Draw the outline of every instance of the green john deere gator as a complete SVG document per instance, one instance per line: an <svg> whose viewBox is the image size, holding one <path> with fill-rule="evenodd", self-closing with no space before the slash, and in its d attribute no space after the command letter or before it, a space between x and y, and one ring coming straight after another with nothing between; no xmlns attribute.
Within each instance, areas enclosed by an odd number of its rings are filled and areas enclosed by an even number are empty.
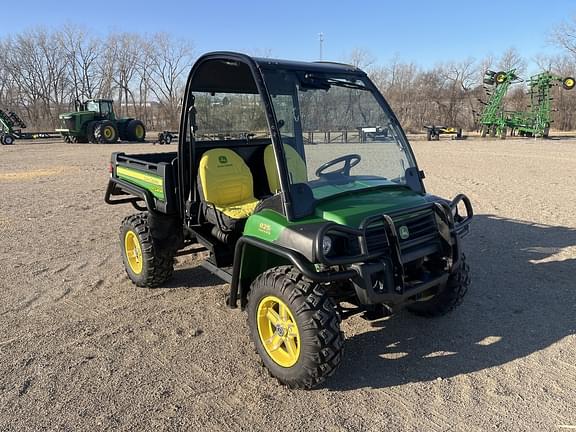
<svg viewBox="0 0 576 432"><path fill-rule="evenodd" d="M109 204L131 203L140 212L125 218L120 227L121 255L129 278L139 287L157 287L173 274L174 256L189 252L208 256L201 265L230 284L228 306L246 309L252 340L266 367L280 382L294 388L311 388L330 376L341 361L344 341L339 322L359 312L367 319L380 319L403 307L416 314L426 316L444 315L461 303L471 281L459 238L468 232L473 210L467 196L458 195L452 202L426 193L420 171L404 132L388 104L364 72L353 66L323 62L306 63L252 57L232 52L215 52L200 57L191 70L186 86L179 135L178 152L130 155L115 152L112 156L111 175L105 197ZM315 130L350 131L347 141L315 144L304 136ZM386 131L369 140L353 139L352 132L376 125Z"/></svg>
<svg viewBox="0 0 576 432"><path fill-rule="evenodd" d="M59 115L61 127L56 129L67 143L115 143L119 139L129 141L143 142L145 140L146 130L143 122L137 119L129 118L116 118L113 106L113 101L106 99L92 99L82 103L76 101L76 111L65 113Z"/></svg>

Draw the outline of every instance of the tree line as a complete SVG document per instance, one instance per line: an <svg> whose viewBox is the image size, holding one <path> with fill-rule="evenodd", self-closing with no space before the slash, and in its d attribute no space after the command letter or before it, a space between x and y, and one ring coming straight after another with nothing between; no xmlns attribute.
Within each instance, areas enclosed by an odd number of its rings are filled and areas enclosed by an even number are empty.
<svg viewBox="0 0 576 432"><path fill-rule="evenodd" d="M37 28L0 39L0 108L17 111L34 130L52 128L57 125L59 113L73 109L75 100L94 98L110 98L114 100L117 114L141 118L150 130L173 129L178 125L180 103L187 75L195 59L195 52L191 42L176 39L165 33L147 35L119 32L98 36L78 26L70 25L56 30ZM498 57L490 56L477 60L472 58L439 63L431 68L424 68L413 62L404 61L397 57L381 65L367 50L355 49L344 60L365 70L385 96L403 125L409 132L421 132L423 126L431 124L461 127L473 131L487 96L482 80L486 70L516 70L518 75L526 79L527 63L513 47ZM549 71L563 77L576 75L576 20L560 24L551 34L551 42L564 50L562 55L540 56L534 60L540 71ZM553 89L554 127L563 130L576 130L576 90L566 91L559 86ZM529 104L526 83L513 85L507 96L506 107L511 110L525 110Z"/></svg>
<svg viewBox="0 0 576 432"><path fill-rule="evenodd" d="M58 113L74 109L75 100L83 101L92 98L109 98L114 100L117 115L134 116L143 120L150 130L176 128L179 120L179 105L186 77L194 60L193 46L189 42L177 40L165 33L159 33L147 36L130 33L110 33L104 37L96 36L77 26L70 25L54 31L39 28L30 30L0 40L0 107L18 112L30 126L36 129L52 128L58 124Z"/></svg>

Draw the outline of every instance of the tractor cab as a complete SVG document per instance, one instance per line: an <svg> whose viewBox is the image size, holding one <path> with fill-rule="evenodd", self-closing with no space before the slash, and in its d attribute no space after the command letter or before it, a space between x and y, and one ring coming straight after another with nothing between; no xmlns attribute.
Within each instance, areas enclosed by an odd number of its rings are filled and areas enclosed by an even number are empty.
<svg viewBox="0 0 576 432"><path fill-rule="evenodd" d="M97 117L101 119L107 119L113 121L115 120L115 115L113 107L113 101L108 99L92 99L79 104L79 111L88 111L92 112L97 113Z"/></svg>

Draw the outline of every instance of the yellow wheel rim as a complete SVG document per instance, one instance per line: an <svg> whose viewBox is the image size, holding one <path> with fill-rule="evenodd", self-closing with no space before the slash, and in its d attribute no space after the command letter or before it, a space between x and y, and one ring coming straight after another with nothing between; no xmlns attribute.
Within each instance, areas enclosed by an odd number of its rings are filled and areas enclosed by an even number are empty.
<svg viewBox="0 0 576 432"><path fill-rule="evenodd" d="M567 78L569 79L565 79L564 83L566 87L571 88L574 86L575 82L573 79Z"/></svg>
<svg viewBox="0 0 576 432"><path fill-rule="evenodd" d="M142 139L144 135L144 128L141 126L143 125L137 125L135 129L135 135L137 139Z"/></svg>
<svg viewBox="0 0 576 432"><path fill-rule="evenodd" d="M111 139L113 137L114 133L113 129L112 128L108 126L109 127L105 127L104 131L104 135L106 139Z"/></svg>
<svg viewBox="0 0 576 432"><path fill-rule="evenodd" d="M257 322L259 337L267 353L274 362L283 367L292 367L299 360L301 344L299 330L293 315L289 308L282 300L275 296L266 296L260 301L257 311Z"/></svg>
<svg viewBox="0 0 576 432"><path fill-rule="evenodd" d="M130 269L136 274L141 274L143 266L142 256L142 252L139 240L136 234L132 231L127 231L125 237L124 242L125 252Z"/></svg>

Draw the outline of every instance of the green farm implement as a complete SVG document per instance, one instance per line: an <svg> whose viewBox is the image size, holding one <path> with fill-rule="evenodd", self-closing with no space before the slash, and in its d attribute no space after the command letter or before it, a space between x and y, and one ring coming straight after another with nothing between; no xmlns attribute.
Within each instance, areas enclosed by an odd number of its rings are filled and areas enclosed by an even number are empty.
<svg viewBox="0 0 576 432"><path fill-rule="evenodd" d="M551 123L552 102L551 89L555 86L560 85L567 90L573 89L576 83L573 77L561 77L548 72L544 72L533 76L527 81L530 95L530 105L526 111L508 111L504 109L504 99L511 84L523 81L516 74L515 69L505 72L487 71L484 77L484 84L493 87L487 90L489 98L480 117L481 137L488 135L492 137L498 136L505 140L508 130L511 136L517 134L521 136L548 137Z"/></svg>
<svg viewBox="0 0 576 432"><path fill-rule="evenodd" d="M481 136L484 137L487 135L493 137L502 132L502 129L505 127L503 123L503 109L504 99L511 84L522 81L516 74L516 70L513 69L506 72L502 71L496 72L490 70L486 71L483 81L489 98L480 117Z"/></svg>
<svg viewBox="0 0 576 432"><path fill-rule="evenodd" d="M25 132L22 130L27 128L26 123L13 111L5 111L0 109L0 143L3 145L12 145L16 139L27 139L50 138L56 137L53 132Z"/></svg>
<svg viewBox="0 0 576 432"><path fill-rule="evenodd" d="M561 84L564 89L569 90L573 89L575 85L575 80L571 77L562 78L549 72L544 72L531 77L528 82L530 98L530 105L528 111L518 111L504 112L504 128L509 128L512 133L516 133L521 136L530 136L547 138L549 135L549 129L552 122L551 114L552 110L552 100L551 91L552 87ZM501 138L505 138L505 129L501 130Z"/></svg>

